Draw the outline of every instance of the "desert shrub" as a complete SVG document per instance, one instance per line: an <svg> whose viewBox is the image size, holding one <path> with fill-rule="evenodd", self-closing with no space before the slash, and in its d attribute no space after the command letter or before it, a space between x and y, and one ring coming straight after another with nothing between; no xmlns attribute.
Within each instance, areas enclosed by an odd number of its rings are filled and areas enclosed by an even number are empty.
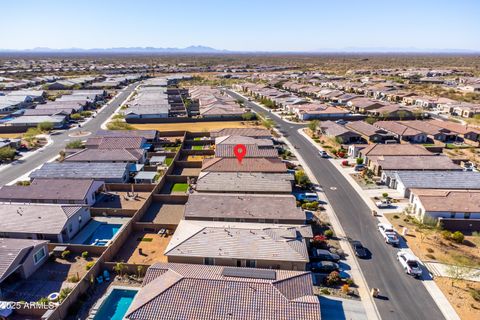
<svg viewBox="0 0 480 320"><path fill-rule="evenodd" d="M480 302L480 290L476 289L471 289L470 292L471 297L476 301Z"/></svg>
<svg viewBox="0 0 480 320"><path fill-rule="evenodd" d="M386 193L382 193L382 197L384 198L387 198L389 194L385 192Z"/></svg>
<svg viewBox="0 0 480 320"><path fill-rule="evenodd" d="M82 258L86 259L90 256L89 255L88 251L84 251L84 253L83 251L81 255L82 257Z"/></svg>
<svg viewBox="0 0 480 320"><path fill-rule="evenodd" d="M463 233L459 231L455 231L450 237L454 242L459 243L463 243L464 239L464 235Z"/></svg>
<svg viewBox="0 0 480 320"><path fill-rule="evenodd" d="M398 219L401 218L397 215L393 215L393 219Z"/></svg>
<svg viewBox="0 0 480 320"><path fill-rule="evenodd" d="M70 117L72 120L78 120L82 119L82 115L79 113L73 113L75 114L71 114Z"/></svg>
<svg viewBox="0 0 480 320"><path fill-rule="evenodd" d="M451 232L447 230L443 230L441 233L441 235L444 239L449 240L450 240L450 239L452 235L452 233Z"/></svg>
<svg viewBox="0 0 480 320"><path fill-rule="evenodd" d="M334 234L332 230L330 229L326 230L325 229L324 236L326 236L328 238L329 238L333 237L333 233Z"/></svg>
<svg viewBox="0 0 480 320"><path fill-rule="evenodd" d="M80 140L73 140L66 144L66 148L69 149L80 149L84 148L84 145L82 141Z"/></svg>
<svg viewBox="0 0 480 320"><path fill-rule="evenodd" d="M322 290L321 288L321 293L326 295L330 295L330 293L329 289L325 288L323 288Z"/></svg>
<svg viewBox="0 0 480 320"><path fill-rule="evenodd" d="M89 270L94 266L95 262L94 261L90 261L92 262L88 262L85 267L85 269L88 271Z"/></svg>
<svg viewBox="0 0 480 320"><path fill-rule="evenodd" d="M434 260L436 260L436 257L432 254L429 253L425 255L427 258Z"/></svg>
<svg viewBox="0 0 480 320"><path fill-rule="evenodd" d="M78 274L74 274L76 275L73 275L68 278L68 282L75 283L79 282L80 279L79 278Z"/></svg>
<svg viewBox="0 0 480 320"><path fill-rule="evenodd" d="M347 294L350 292L350 288L348 284L343 284L345 285L342 285L341 289L342 293Z"/></svg>
<svg viewBox="0 0 480 320"><path fill-rule="evenodd" d="M337 271L333 271L327 276L326 280L326 284L329 286L335 285L339 283L341 280L340 275Z"/></svg>
<svg viewBox="0 0 480 320"><path fill-rule="evenodd" d="M356 164L359 165L363 164L364 163L364 159L362 158L356 158Z"/></svg>
<svg viewBox="0 0 480 320"><path fill-rule="evenodd" d="M61 255L62 259L68 259L69 255L70 257L71 252L68 250L66 250L62 252Z"/></svg>
<svg viewBox="0 0 480 320"><path fill-rule="evenodd" d="M345 280L345 283L349 285L350 287L355 285L355 283L353 279L351 278L349 278Z"/></svg>

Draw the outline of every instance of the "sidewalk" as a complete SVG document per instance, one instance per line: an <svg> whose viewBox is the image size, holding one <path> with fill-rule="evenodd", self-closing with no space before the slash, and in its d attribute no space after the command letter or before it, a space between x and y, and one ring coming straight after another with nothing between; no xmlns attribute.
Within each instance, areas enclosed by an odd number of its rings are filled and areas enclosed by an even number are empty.
<svg viewBox="0 0 480 320"><path fill-rule="evenodd" d="M330 159L329 160L351 185L364 201L369 208L378 212L377 218L379 223L390 223L387 218L384 217L383 214L392 212L392 209L378 209L371 199L371 194L365 190L364 191L352 177L348 169L346 171L341 165L341 161ZM451 305L446 297L433 280L434 279L422 279L422 283L425 287L436 303L438 307L446 319L453 320L460 319L455 310ZM301 129L297 131L308 140L313 145L319 150L323 149ZM415 256L415 255L410 248L401 249L410 253ZM387 188L389 195L394 195L394 190ZM400 209L395 207L394 212L403 211Z"/></svg>
<svg viewBox="0 0 480 320"><path fill-rule="evenodd" d="M317 192L320 200L328 204L324 205L326 211L325 211L334 230L337 237L341 239L340 244L341 248L346 254L346 262L351 268L350 272L352 277L358 285L358 291L368 319L381 319L380 315L378 311L371 295L370 290L356 259L356 257L347 239L347 236L326 197L324 192ZM293 146L286 138L282 137L285 142L293 153L294 153L312 182L318 185L319 183L306 163Z"/></svg>
<svg viewBox="0 0 480 320"><path fill-rule="evenodd" d="M451 278L447 271L450 265L433 261L428 261L430 262L425 262L424 264L431 274L438 277L447 277ZM460 277L465 280L477 282L480 282L480 269L474 268L470 268L464 267L465 271L465 276Z"/></svg>

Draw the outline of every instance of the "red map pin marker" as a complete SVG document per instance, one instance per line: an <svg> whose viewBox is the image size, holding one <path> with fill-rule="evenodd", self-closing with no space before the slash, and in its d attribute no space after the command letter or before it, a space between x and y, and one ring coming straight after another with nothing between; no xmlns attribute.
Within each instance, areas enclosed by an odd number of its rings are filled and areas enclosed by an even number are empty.
<svg viewBox="0 0 480 320"><path fill-rule="evenodd" d="M237 144L234 148L233 150L236 157L239 162L240 163L241 163L243 158L245 157L247 150L246 151L246 146L242 144Z"/></svg>

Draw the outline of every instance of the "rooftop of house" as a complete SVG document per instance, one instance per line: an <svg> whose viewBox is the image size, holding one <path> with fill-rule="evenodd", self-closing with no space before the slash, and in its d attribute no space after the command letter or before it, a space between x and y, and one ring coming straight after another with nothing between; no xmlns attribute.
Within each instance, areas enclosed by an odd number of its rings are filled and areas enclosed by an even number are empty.
<svg viewBox="0 0 480 320"><path fill-rule="evenodd" d="M67 221L83 208L80 206L72 206L52 204L12 204L0 203L0 221L3 221L0 225L0 232L17 233L60 234L65 227Z"/></svg>
<svg viewBox="0 0 480 320"><path fill-rule="evenodd" d="M38 246L48 243L48 241L38 240L22 239L4 238L0 238L0 283L11 274L15 271L19 264L21 264L25 256L30 253L32 249Z"/></svg>
<svg viewBox="0 0 480 320"><path fill-rule="evenodd" d="M447 190L417 189L413 189L410 191L418 197L426 211L450 212L476 213L480 212L480 190L465 190L461 191L457 190Z"/></svg>
<svg viewBox="0 0 480 320"><path fill-rule="evenodd" d="M58 163L57 161L43 164L39 169L34 170L29 176L32 179L89 179L101 180L108 179L118 179L123 178L127 170L127 163L106 163L66 162Z"/></svg>
<svg viewBox="0 0 480 320"><path fill-rule="evenodd" d="M463 125L458 123L456 123L449 121L444 121L435 119L431 119L427 121L432 125L442 128L461 134L465 134L471 132L475 132L480 135L480 130L479 128L471 127L467 125Z"/></svg>
<svg viewBox="0 0 480 320"><path fill-rule="evenodd" d="M411 128L418 130L430 135L435 135L443 132L446 133L450 133L451 131L447 129L439 127L427 121L415 120L410 120L406 121L402 121L398 122L400 123Z"/></svg>
<svg viewBox="0 0 480 320"><path fill-rule="evenodd" d="M344 125L349 129L366 136L383 135L387 135L388 133L384 130L374 126L364 121L353 121L348 123Z"/></svg>
<svg viewBox="0 0 480 320"><path fill-rule="evenodd" d="M64 161L71 161L75 162L77 161L84 162L91 161L89 162L102 161L124 161L135 162L139 161L143 158L145 151L142 149L82 149L82 150L69 156L65 157Z"/></svg>
<svg viewBox="0 0 480 320"><path fill-rule="evenodd" d="M429 151L422 146L411 144L370 144L360 152L365 156L371 157L374 156L412 156L417 155L430 156L434 156L435 154Z"/></svg>
<svg viewBox="0 0 480 320"><path fill-rule="evenodd" d="M247 144L245 146L246 150L244 158L278 158L278 152L275 148L271 147L261 147L255 144ZM215 151L215 156L223 158L236 158L234 151L236 145L230 144L221 144L216 146Z"/></svg>
<svg viewBox="0 0 480 320"><path fill-rule="evenodd" d="M264 172L283 173L287 172L287 168L285 164L278 158L245 158L240 162L235 158L210 158L203 161L202 167L202 171L207 172Z"/></svg>
<svg viewBox="0 0 480 320"><path fill-rule="evenodd" d="M111 136L104 136L102 137L94 137L88 138L85 144L86 148L111 149L141 149L144 144L146 143L146 139L142 137L138 136L123 136L119 137Z"/></svg>
<svg viewBox="0 0 480 320"><path fill-rule="evenodd" d="M95 134L96 137L142 137L146 139L147 140L153 140L155 139L157 135L157 131L155 130L98 130Z"/></svg>
<svg viewBox="0 0 480 320"><path fill-rule="evenodd" d="M431 156L418 155L410 156L369 156L370 160L375 162L384 170L456 170L460 171L464 169L458 165L453 163L449 157L443 155Z"/></svg>
<svg viewBox="0 0 480 320"><path fill-rule="evenodd" d="M235 145L239 144L250 145L255 145L263 147L272 147L273 149L273 141L270 139L258 139L253 137L234 135L227 135L229 136L216 137L215 139L215 143L217 146L222 144L227 145Z"/></svg>
<svg viewBox="0 0 480 320"><path fill-rule="evenodd" d="M480 190L480 173L476 172L454 171L410 171L406 170L404 171L389 171L385 172L386 175L401 181L405 188L438 189L449 189Z"/></svg>
<svg viewBox="0 0 480 320"><path fill-rule="evenodd" d="M285 225L275 224L222 222L191 220L181 220L165 251L165 256L180 256L262 260L285 261L298 261L309 262L309 257L305 237L312 238L312 231L310 225Z"/></svg>
<svg viewBox="0 0 480 320"><path fill-rule="evenodd" d="M398 135L403 136L408 136L417 135L422 133L422 131L412 128L395 121L378 121L374 123L374 126L391 132Z"/></svg>
<svg viewBox="0 0 480 320"><path fill-rule="evenodd" d="M292 182L294 178L292 174L276 173L264 173L218 172L202 172L197 181L196 190L200 192L248 192L289 193L292 189Z"/></svg>
<svg viewBox="0 0 480 320"><path fill-rule="evenodd" d="M302 209L296 207L296 198L292 195L267 195L237 194L195 193L190 195L188 201L185 206L185 217L192 218L209 218L226 219L231 218L244 219L287 220L305 220L306 216Z"/></svg>
<svg viewBox="0 0 480 320"><path fill-rule="evenodd" d="M40 179L32 181L30 185L26 186L13 185L0 187L0 199L3 201L15 201L30 202L30 200L70 200L79 201L84 200L88 192L95 183L94 180L88 179L83 180L67 179Z"/></svg>
<svg viewBox="0 0 480 320"><path fill-rule="evenodd" d="M329 121L322 121L319 126L327 135L336 136L347 134L355 135L359 136L358 134L350 130L349 130L343 126L332 121L327 120Z"/></svg>
<svg viewBox="0 0 480 320"><path fill-rule="evenodd" d="M200 320L221 319L243 320L248 319L277 320L280 314L285 319L317 320L321 318L320 305L318 298L313 295L311 274L307 272L242 268L184 264L156 263L147 270L142 289L138 293L125 317L130 320L151 319L161 319L167 314L173 319L196 319Z"/></svg>

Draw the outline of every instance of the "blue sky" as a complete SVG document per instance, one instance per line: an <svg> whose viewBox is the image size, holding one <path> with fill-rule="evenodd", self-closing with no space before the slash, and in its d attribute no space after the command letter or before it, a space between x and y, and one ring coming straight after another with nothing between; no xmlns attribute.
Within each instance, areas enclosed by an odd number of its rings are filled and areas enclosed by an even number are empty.
<svg viewBox="0 0 480 320"><path fill-rule="evenodd" d="M480 0L339 0L335 1L317 0L222 0L174 0L164 1L142 0L83 0L79 1L55 0L2 0L0 26L0 49L21 49L38 47L65 48L77 47L82 48L129 47L138 46L169 47L184 47L192 45L204 45L220 49L254 51L315 51L325 49L341 49L351 47L425 48L430 49L467 49L480 51Z"/></svg>

